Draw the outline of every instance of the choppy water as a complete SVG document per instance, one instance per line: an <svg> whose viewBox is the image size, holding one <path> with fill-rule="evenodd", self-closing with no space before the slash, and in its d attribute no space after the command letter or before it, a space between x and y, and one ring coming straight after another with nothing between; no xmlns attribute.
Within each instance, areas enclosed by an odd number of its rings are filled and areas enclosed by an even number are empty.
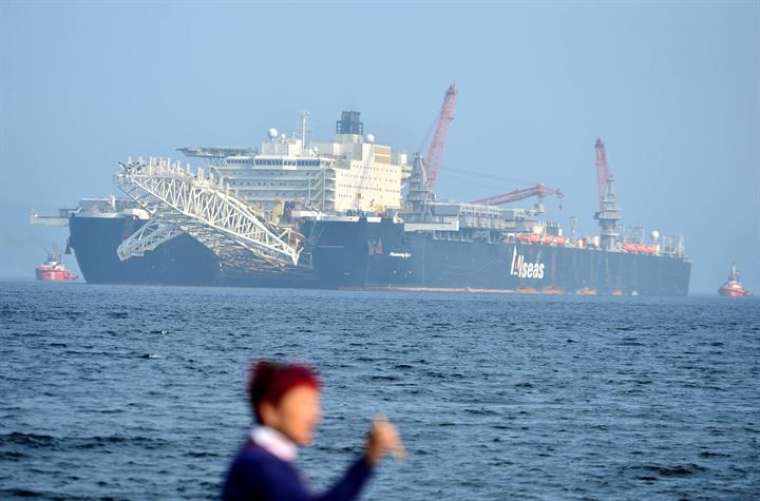
<svg viewBox="0 0 760 501"><path fill-rule="evenodd" d="M398 425L410 453L406 464L384 463L363 499L631 499L760 498L760 301L711 298L658 299L576 298L195 288L111 287L76 284L0 283L0 497L166 499L214 498L219 493L224 469L244 436L249 421L243 390L246 361L261 356L308 360L321 371L325 384L325 417L314 447L304 450L299 461L315 486L325 486L357 452L370 418L381 411Z"/></svg>

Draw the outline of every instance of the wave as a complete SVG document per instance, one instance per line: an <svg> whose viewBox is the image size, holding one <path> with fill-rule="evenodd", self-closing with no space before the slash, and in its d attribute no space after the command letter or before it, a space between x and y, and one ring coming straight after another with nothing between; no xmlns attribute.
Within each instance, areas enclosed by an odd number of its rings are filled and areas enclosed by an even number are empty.
<svg viewBox="0 0 760 501"><path fill-rule="evenodd" d="M126 436L118 435L83 437L55 437L43 434L12 432L0 435L0 449L10 446L20 446L31 448L74 449L93 449L121 445L137 446L146 449L157 449L172 445L167 440L142 436ZM0 450L0 454L9 452Z"/></svg>
<svg viewBox="0 0 760 501"><path fill-rule="evenodd" d="M697 475L707 471L707 468L693 463L687 464L675 464L671 465L653 464L643 464L624 467L624 469L634 474L635 478L641 480L656 480L660 478L689 477Z"/></svg>

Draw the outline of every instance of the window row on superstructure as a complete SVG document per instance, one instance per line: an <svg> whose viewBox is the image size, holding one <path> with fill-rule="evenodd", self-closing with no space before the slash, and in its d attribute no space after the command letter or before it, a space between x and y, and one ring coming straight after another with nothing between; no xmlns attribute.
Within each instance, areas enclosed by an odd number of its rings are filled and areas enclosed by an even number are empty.
<svg viewBox="0 0 760 501"><path fill-rule="evenodd" d="M297 159L271 158L228 158L224 162L229 165L244 165L267 166L281 166L304 167L319 167L321 163L320 159Z"/></svg>
<svg viewBox="0 0 760 501"><path fill-rule="evenodd" d="M313 186L318 184L322 184L320 179L314 179L308 180L306 179L290 181L279 181L275 182L263 181L256 181L244 179L232 179L228 181L231 187L244 186L256 186L265 187L269 186L274 187L299 187L302 189L306 189L309 185ZM334 186L334 181L331 183L328 178L327 184L333 184ZM307 182L311 180L311 183Z"/></svg>

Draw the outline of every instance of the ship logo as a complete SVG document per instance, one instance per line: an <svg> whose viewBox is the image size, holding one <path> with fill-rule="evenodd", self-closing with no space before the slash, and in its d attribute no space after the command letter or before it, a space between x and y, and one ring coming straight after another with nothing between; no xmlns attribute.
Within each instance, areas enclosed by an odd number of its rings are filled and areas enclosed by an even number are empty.
<svg viewBox="0 0 760 501"><path fill-rule="evenodd" d="M517 253L517 248L514 246L510 274L519 278L542 279L544 278L544 263L541 263L539 259L534 262L526 262L525 256Z"/></svg>

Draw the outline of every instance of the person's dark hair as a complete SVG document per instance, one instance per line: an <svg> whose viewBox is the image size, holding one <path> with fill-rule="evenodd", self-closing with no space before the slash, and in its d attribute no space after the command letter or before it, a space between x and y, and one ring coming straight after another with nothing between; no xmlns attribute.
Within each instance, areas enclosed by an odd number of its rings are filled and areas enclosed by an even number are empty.
<svg viewBox="0 0 760 501"><path fill-rule="evenodd" d="M280 363L268 360L261 360L250 365L247 389L248 398L252 413L257 422L263 424L259 410L261 402L268 402L276 406L288 391L297 386L309 386L319 390L320 384L317 374L309 367L304 365Z"/></svg>

